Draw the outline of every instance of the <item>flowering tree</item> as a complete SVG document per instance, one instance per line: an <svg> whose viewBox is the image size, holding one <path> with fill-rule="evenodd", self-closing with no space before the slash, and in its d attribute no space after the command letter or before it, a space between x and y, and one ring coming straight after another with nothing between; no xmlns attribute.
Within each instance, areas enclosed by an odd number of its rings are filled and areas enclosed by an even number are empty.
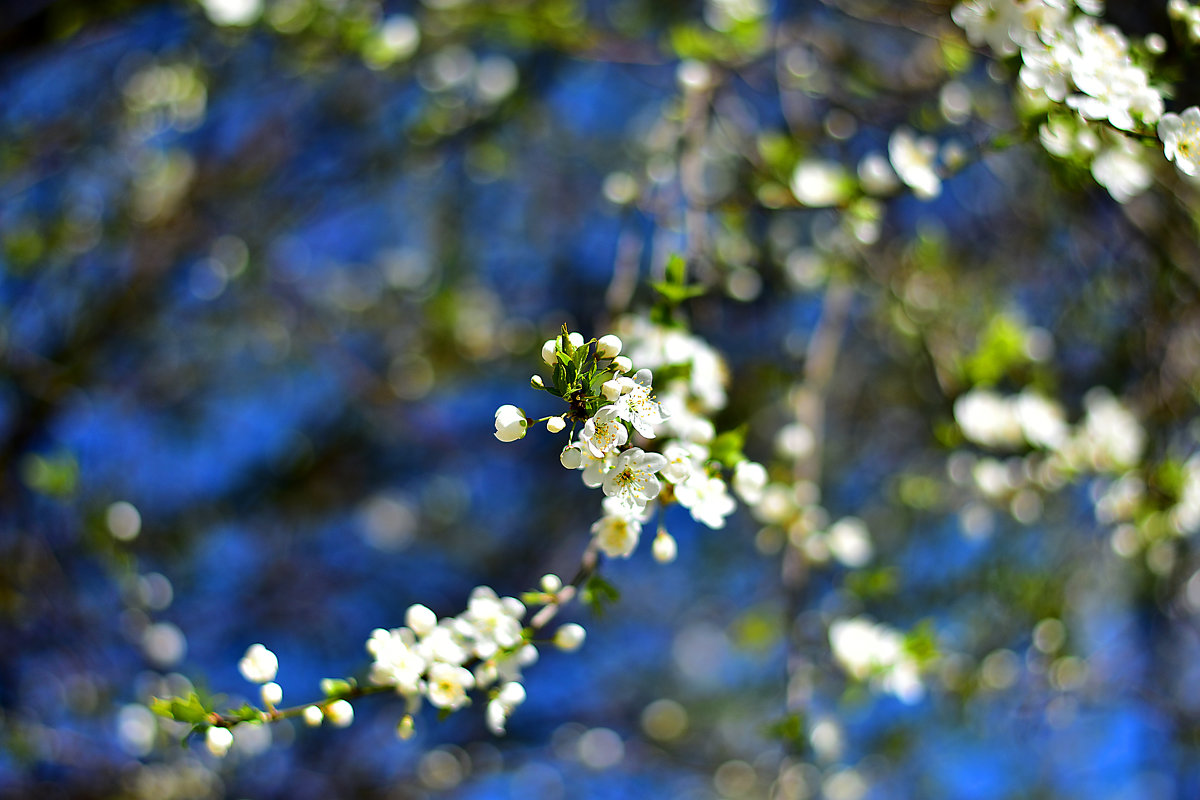
<svg viewBox="0 0 1200 800"><path fill-rule="evenodd" d="M1195 786L1197 570L1190 537L1200 528L1195 180L1200 164L1200 98L1191 96L1200 7L1050 0L881 3L654 2L205 0L143 11L59 2L14 28L3 161L0 443L11 681L4 703L9 759L0 786L34 796L51 784L150 797L301 793L299 773L320 773L322 795L585 796L860 797L1169 796ZM61 644L98 609L110 610L72 668Z"/></svg>

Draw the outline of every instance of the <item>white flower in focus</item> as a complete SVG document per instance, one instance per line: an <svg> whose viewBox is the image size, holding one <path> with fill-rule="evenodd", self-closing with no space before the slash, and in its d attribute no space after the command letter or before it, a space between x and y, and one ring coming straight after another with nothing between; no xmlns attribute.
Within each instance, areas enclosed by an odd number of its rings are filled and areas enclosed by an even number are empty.
<svg viewBox="0 0 1200 800"><path fill-rule="evenodd" d="M845 169L838 162L809 160L800 162L794 170L791 181L792 193L801 204L815 208L836 206L848 199L851 182Z"/></svg>
<svg viewBox="0 0 1200 800"><path fill-rule="evenodd" d="M325 716L331 724L337 727L347 727L353 723L354 715L353 706L347 700L339 699L329 704L325 709Z"/></svg>
<svg viewBox="0 0 1200 800"><path fill-rule="evenodd" d="M426 695L434 706L455 710L468 703L467 691L475 686L475 679L470 671L462 667L446 663L434 663L429 670Z"/></svg>
<svg viewBox="0 0 1200 800"><path fill-rule="evenodd" d="M499 407L495 414L495 437L502 442L510 442L523 438L526 434L528 422L523 411L512 405L506 404Z"/></svg>
<svg viewBox="0 0 1200 800"><path fill-rule="evenodd" d="M565 446L560 454L560 462L564 468L573 470L582 467L582 455L579 443Z"/></svg>
<svg viewBox="0 0 1200 800"><path fill-rule="evenodd" d="M559 627L556 631L554 637L554 644L561 650L568 652L574 651L581 647L586 637L586 630L581 626L574 623L569 623Z"/></svg>
<svg viewBox="0 0 1200 800"><path fill-rule="evenodd" d="M931 200L941 193L941 180L934 167L938 149L936 141L929 137L916 138L907 128L900 128L895 131L889 140L889 155L892 165L900 179L914 191L915 196L923 200Z"/></svg>
<svg viewBox="0 0 1200 800"><path fill-rule="evenodd" d="M655 474L667 465L666 458L657 453L646 452L636 447L632 447L616 456L611 469L604 475L602 487L605 495L617 498L627 508L639 510L657 497L662 486Z"/></svg>
<svg viewBox="0 0 1200 800"><path fill-rule="evenodd" d="M685 482L675 487L676 497L680 504L687 508L694 519L713 529L724 528L725 518L735 510L736 502L729 496L725 482L720 477L710 476L703 472L698 472Z"/></svg>
<svg viewBox="0 0 1200 800"><path fill-rule="evenodd" d="M205 743L207 748L211 754L217 757L222 757L226 755L233 743L233 733L227 728L214 726L207 729L205 736Z"/></svg>
<svg viewBox="0 0 1200 800"><path fill-rule="evenodd" d="M613 334L609 334L601 337L597 340L596 353L598 357L607 359L617 357L621 352L623 344L620 338Z"/></svg>
<svg viewBox="0 0 1200 800"><path fill-rule="evenodd" d="M648 369L641 369L634 375L633 380L635 385L612 406L617 416L630 423L639 434L646 438L655 438L654 426L665 422L660 404L652 398L652 372Z"/></svg>
<svg viewBox="0 0 1200 800"><path fill-rule="evenodd" d="M768 479L767 471L763 465L749 460L740 461L735 467L732 482L733 490L747 505L756 505L762 498L764 489Z"/></svg>
<svg viewBox="0 0 1200 800"><path fill-rule="evenodd" d="M592 525L591 530L598 547L610 557L629 557L636 548L639 541L641 530L641 523L636 519L632 519L623 515L606 515Z"/></svg>
<svg viewBox="0 0 1200 800"><path fill-rule="evenodd" d="M551 416L546 422L546 428L549 433L556 434L562 431L566 426L566 422L563 416Z"/></svg>
<svg viewBox="0 0 1200 800"><path fill-rule="evenodd" d="M262 644L254 644L248 648L245 654L238 664L239 671L247 681L261 684L275 680L278 666L277 657Z"/></svg>
<svg viewBox="0 0 1200 800"><path fill-rule="evenodd" d="M1189 176L1200 174L1200 107L1192 106L1179 115L1171 113L1164 114L1158 124L1158 134L1163 143L1165 157L1174 162L1178 169Z"/></svg>
<svg viewBox="0 0 1200 800"><path fill-rule="evenodd" d="M615 378L602 383L601 388L601 393L604 398L610 402L616 401L621 396L623 387L621 382Z"/></svg>
<svg viewBox="0 0 1200 800"><path fill-rule="evenodd" d="M541 357L544 363L548 365L553 366L558 363L557 357L558 341L557 337L548 340L542 345L541 352Z"/></svg>
<svg viewBox="0 0 1200 800"><path fill-rule="evenodd" d="M619 447L625 444L628 438L628 432L624 425L618 420L619 412L616 406L605 406L597 411L596 415L588 419L579 435L579 441L589 452L593 458L601 458L616 451Z"/></svg>

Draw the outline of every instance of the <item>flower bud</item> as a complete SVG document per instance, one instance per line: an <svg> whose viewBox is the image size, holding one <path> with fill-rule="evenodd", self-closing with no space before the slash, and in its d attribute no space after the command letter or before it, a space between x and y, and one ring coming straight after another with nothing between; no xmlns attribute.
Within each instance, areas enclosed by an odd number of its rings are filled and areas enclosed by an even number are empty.
<svg viewBox="0 0 1200 800"><path fill-rule="evenodd" d="M303 710L303 717L305 724L311 727L316 727L321 725L324 716L322 711L318 706L310 705Z"/></svg>
<svg viewBox="0 0 1200 800"><path fill-rule="evenodd" d="M664 529L660 529L652 545L652 552L655 559L660 563L666 564L674 561L677 556L677 544L675 539Z"/></svg>
<svg viewBox="0 0 1200 800"><path fill-rule="evenodd" d="M523 412L518 408L507 403L498 408L495 414L495 437L502 442L510 442L525 437L528 422Z"/></svg>
<svg viewBox="0 0 1200 800"><path fill-rule="evenodd" d="M397 727L397 736L402 740L408 740L413 736L415 727L413 718L411 714L406 714L400 721Z"/></svg>
<svg viewBox="0 0 1200 800"><path fill-rule="evenodd" d="M239 670L245 679L253 683L266 683L274 680L277 672L278 664L277 657L262 644L254 644L248 648L238 665Z"/></svg>
<svg viewBox="0 0 1200 800"><path fill-rule="evenodd" d="M559 433L565 428L566 424L565 419L561 416L555 416L549 418L546 422L547 431L553 434Z"/></svg>
<svg viewBox="0 0 1200 800"><path fill-rule="evenodd" d="M566 469L578 469L582 462L582 452L579 447L573 445L564 447L560 455L560 462Z"/></svg>
<svg viewBox="0 0 1200 800"><path fill-rule="evenodd" d="M614 358L611 367L615 372L622 373L626 373L632 370L632 363L631 359L625 356L619 356Z"/></svg>
<svg viewBox="0 0 1200 800"><path fill-rule="evenodd" d="M568 623L558 628L555 633L554 638L554 644L561 650L568 652L576 650L583 644L586 636L586 630L581 626L574 623Z"/></svg>
<svg viewBox="0 0 1200 800"><path fill-rule="evenodd" d="M561 590L563 584L561 578L555 574L546 574L541 578L540 583L541 588L545 593L554 594Z"/></svg>
<svg viewBox="0 0 1200 800"><path fill-rule="evenodd" d="M433 611L421 604L414 604L407 609L405 617L405 623L417 636L424 637L437 626L437 618Z"/></svg>
<svg viewBox="0 0 1200 800"><path fill-rule="evenodd" d="M347 701L342 698L328 705L325 710L325 716L335 727L347 727L353 722L354 712L352 705Z"/></svg>
<svg viewBox="0 0 1200 800"><path fill-rule="evenodd" d="M607 401L613 402L617 400L622 393L622 384L616 379L612 379L604 382L601 386L601 393Z"/></svg>
<svg viewBox="0 0 1200 800"><path fill-rule="evenodd" d="M536 374L532 376L531 375L530 384L532 388L540 390L545 388L544 379L539 375Z"/></svg>
<svg viewBox="0 0 1200 800"><path fill-rule="evenodd" d="M542 346L541 351L541 357L544 363L552 366L557 363L557 338L547 340Z"/></svg>
<svg viewBox="0 0 1200 800"><path fill-rule="evenodd" d="M205 743L207 748L211 754L217 757L224 757L233 743L233 735L229 728L215 726L208 728L205 737Z"/></svg>
<svg viewBox="0 0 1200 800"><path fill-rule="evenodd" d="M261 690L261 695L264 705L269 707L278 706L282 701L283 694L281 686L277 683L273 682L269 682L262 685Z"/></svg>
<svg viewBox="0 0 1200 800"><path fill-rule="evenodd" d="M620 354L623 345L621 339L614 335L609 334L601 337L597 342L597 356L601 358L614 358Z"/></svg>
<svg viewBox="0 0 1200 800"><path fill-rule="evenodd" d="M571 345L576 348L580 348L584 345L585 341L584 337L579 332L572 332L568 334L568 340Z"/></svg>

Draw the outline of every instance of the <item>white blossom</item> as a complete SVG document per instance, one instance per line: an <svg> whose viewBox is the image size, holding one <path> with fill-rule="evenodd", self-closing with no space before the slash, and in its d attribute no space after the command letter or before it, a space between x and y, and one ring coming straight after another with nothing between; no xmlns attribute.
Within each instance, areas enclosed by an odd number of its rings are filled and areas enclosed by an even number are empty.
<svg viewBox="0 0 1200 800"><path fill-rule="evenodd" d="M528 422L523 411L512 405L506 404L499 407L495 414L495 437L502 442L510 442L523 438L526 434Z"/></svg>
<svg viewBox="0 0 1200 800"><path fill-rule="evenodd" d="M260 692L263 703L267 706L277 706L281 704L283 695L281 686L277 683L273 681L265 683L261 687Z"/></svg>
<svg viewBox="0 0 1200 800"><path fill-rule="evenodd" d="M347 727L353 722L354 716L354 709L350 702L344 699L338 699L329 704L325 709L325 716L331 724L337 727Z"/></svg>
<svg viewBox="0 0 1200 800"><path fill-rule="evenodd" d="M508 682L502 686L494 698L489 701L486 712L486 720L489 730L495 735L504 735L507 721L517 706L524 702L526 698L526 693L522 685L516 682Z"/></svg>
<svg viewBox="0 0 1200 800"><path fill-rule="evenodd" d="M652 549L653 557L660 563L668 563L672 562L676 559L678 551L676 540L664 529L660 529L655 538L652 544Z"/></svg>
<svg viewBox="0 0 1200 800"><path fill-rule="evenodd" d="M655 473L666 466L666 459L658 453L646 452L636 447L632 447L616 456L611 469L604 475L602 487L606 496L618 498L621 503L630 509L639 509L658 496L661 485Z"/></svg>
<svg viewBox="0 0 1200 800"><path fill-rule="evenodd" d="M613 334L609 334L600 337L597 341L596 351L597 357L607 359L616 357L620 355L623 344L620 338Z"/></svg>
<svg viewBox="0 0 1200 800"><path fill-rule="evenodd" d="M791 180L791 189L794 196L803 205L816 208L835 206L845 201L848 197L851 184L848 174L843 166L834 161L805 160L796 165Z"/></svg>
<svg viewBox="0 0 1200 800"><path fill-rule="evenodd" d="M633 377L634 386L617 401L613 407L618 417L630 423L639 434L646 438L655 438L654 426L665 421L660 404L652 397L652 372L648 369L640 369Z"/></svg>
<svg viewBox="0 0 1200 800"><path fill-rule="evenodd" d="M687 508L694 519L713 529L724 528L725 518L736 509L735 501L729 496L725 482L720 477L710 476L703 472L697 472L686 481L675 487L675 494L680 504Z"/></svg>
<svg viewBox="0 0 1200 800"><path fill-rule="evenodd" d="M266 683L274 680L276 676L278 665L277 657L262 644L254 644L249 647L238 665L239 671L246 680L253 683Z"/></svg>
<svg viewBox="0 0 1200 800"><path fill-rule="evenodd" d="M937 142L929 137L916 138L907 128L900 128L891 135L888 148L891 164L902 181L912 189L918 198L928 200L937 197L941 191L941 180L936 171L934 164L938 150Z"/></svg>
<svg viewBox="0 0 1200 800"><path fill-rule="evenodd" d="M1189 176L1200 174L1200 107L1192 106L1183 111L1180 115L1170 113L1164 114L1158 124L1158 134L1163 143L1165 157L1174 162L1178 169Z"/></svg>
<svg viewBox="0 0 1200 800"><path fill-rule="evenodd" d="M413 633L419 636L427 635L437 624L437 616L433 611L421 604L415 604L406 609L405 620L406 626L411 629Z"/></svg>
<svg viewBox="0 0 1200 800"><path fill-rule="evenodd" d="M740 461L735 467L732 482L733 490L747 505L754 505L761 500L768 478L767 471L763 465L749 460Z"/></svg>
<svg viewBox="0 0 1200 800"><path fill-rule="evenodd" d="M829 637L833 655L848 673L859 680L871 680L884 690L890 692L905 702L912 703L920 699L924 692L916 662L904 649L904 637L898 631L860 616L852 619L835 621L829 628Z"/></svg>
<svg viewBox="0 0 1200 800"><path fill-rule="evenodd" d="M595 415L587 420L579 436L580 443L587 448L593 458L602 458L625 444L628 438L628 431L618 419L620 411L614 406L605 406L597 411Z"/></svg>
<svg viewBox="0 0 1200 800"><path fill-rule="evenodd" d="M233 743L233 734L228 728L214 726L208 728L205 735L205 743L207 748L211 754L217 757L221 757L225 756Z"/></svg>
<svg viewBox="0 0 1200 800"><path fill-rule="evenodd" d="M569 623L559 627L555 632L554 639L555 645L561 650L570 652L578 649L583 643L586 637L586 630L581 626L574 623Z"/></svg>
<svg viewBox="0 0 1200 800"><path fill-rule="evenodd" d="M437 707L455 710L468 703L467 691L475 687L475 678L469 670L453 664L438 662L429 668L427 693L430 703Z"/></svg>
<svg viewBox="0 0 1200 800"><path fill-rule="evenodd" d="M640 539L641 523L637 520L621 514L607 514L590 527L597 546L609 557L629 557L635 549Z"/></svg>
<svg viewBox="0 0 1200 800"><path fill-rule="evenodd" d="M374 658L370 671L370 680L377 685L395 684L398 693L415 696L420 690L420 685L423 674L428 665L428 659L418 651L416 638L412 631L406 628L390 630L375 629L365 647Z"/></svg>
<svg viewBox="0 0 1200 800"><path fill-rule="evenodd" d="M474 654L481 658L491 657L500 649L511 649L522 640L522 626L520 621L526 612L525 606L516 598L508 597L500 598L490 587L480 586L473 590L463 619L471 625L475 632Z"/></svg>

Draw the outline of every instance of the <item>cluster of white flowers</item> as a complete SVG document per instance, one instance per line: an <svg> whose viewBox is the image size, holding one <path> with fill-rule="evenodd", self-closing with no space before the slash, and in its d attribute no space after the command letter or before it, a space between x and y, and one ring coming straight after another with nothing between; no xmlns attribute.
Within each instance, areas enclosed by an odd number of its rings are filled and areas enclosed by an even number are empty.
<svg viewBox="0 0 1200 800"><path fill-rule="evenodd" d="M490 588L482 585L472 591L466 610L460 615L439 620L433 611L419 603L406 610L405 626L391 630L375 629L366 645L374 660L370 669L370 681L376 685L391 686L408 701L408 712L399 729L402 736L412 735L412 716L424 699L440 709L454 711L470 703L469 691L493 688L486 713L489 728L496 734L503 734L507 718L525 698L521 670L538 660L538 648L527 640L522 622L527 610L523 602L514 597L500 597ZM561 581L556 580L542 583L561 588Z"/></svg>
<svg viewBox="0 0 1200 800"><path fill-rule="evenodd" d="M1031 453L1002 460L988 456L978 457L962 452L951 455L950 474L956 482L970 484L988 500L1008 503L1015 517L1028 523L1040 515L1039 491L1057 491L1075 476L1096 475L1104 477L1094 494L1097 518L1107 524L1129 518L1141 495L1141 481L1130 472L1137 467L1145 445L1145 432L1135 415L1105 389L1093 389L1084 398L1084 417L1075 426L1070 425L1060 404L1027 389L1016 395L1004 396L989 390L975 389L959 397L954 406L955 419L966 439L987 449L1014 451L1032 447Z"/></svg>
<svg viewBox="0 0 1200 800"><path fill-rule="evenodd" d="M904 636L899 631L863 616L838 620L829 625L829 638L833 655L847 673L861 681L869 680L872 684L907 703L915 703L923 697L924 689L917 660L906 650Z"/></svg>
<svg viewBox="0 0 1200 800"><path fill-rule="evenodd" d="M1148 37L1141 47L1135 47L1121 30L1096 18L1104 9L1099 0L963 0L952 10L952 17L973 44L986 44L1002 56L1020 54L1019 84L1031 100L1065 105L1076 113L1076 123L1056 117L1042 126L1041 139L1048 151L1061 157L1070 155L1091 158L1092 175L1121 203L1145 191L1151 183L1150 170L1142 159L1144 150L1122 132L1157 128L1167 157L1189 176L1200 169L1200 129L1188 115L1164 114L1163 90L1153 85L1147 67L1152 56L1165 50L1165 40L1156 34ZM1093 122L1103 122L1111 127L1098 133L1089 126Z"/></svg>
<svg viewBox="0 0 1200 800"><path fill-rule="evenodd" d="M675 499L690 512L693 518L712 529L721 529L736 505L721 474L707 469L716 432L710 417L725 407L727 399L728 368L719 354L704 341L682 330L655 325L641 318L629 318L622 323L629 339L631 356L638 364L669 371L674 377L659 388L660 402L667 415L662 432L665 438L662 453L667 462L661 473L671 486ZM735 474L747 468L744 462L735 467Z"/></svg>
<svg viewBox="0 0 1200 800"><path fill-rule="evenodd" d="M1024 444L1050 451L1056 457L1058 466L1074 471L1118 472L1133 466L1139 459L1144 445L1145 433L1135 416L1105 389L1094 389L1084 397L1085 417L1074 429L1066 423L1063 408L1056 402L1027 389L1014 396L1003 396L986 389L974 389L958 398L954 406L955 418L965 437L976 444L995 449L1016 449Z"/></svg>

